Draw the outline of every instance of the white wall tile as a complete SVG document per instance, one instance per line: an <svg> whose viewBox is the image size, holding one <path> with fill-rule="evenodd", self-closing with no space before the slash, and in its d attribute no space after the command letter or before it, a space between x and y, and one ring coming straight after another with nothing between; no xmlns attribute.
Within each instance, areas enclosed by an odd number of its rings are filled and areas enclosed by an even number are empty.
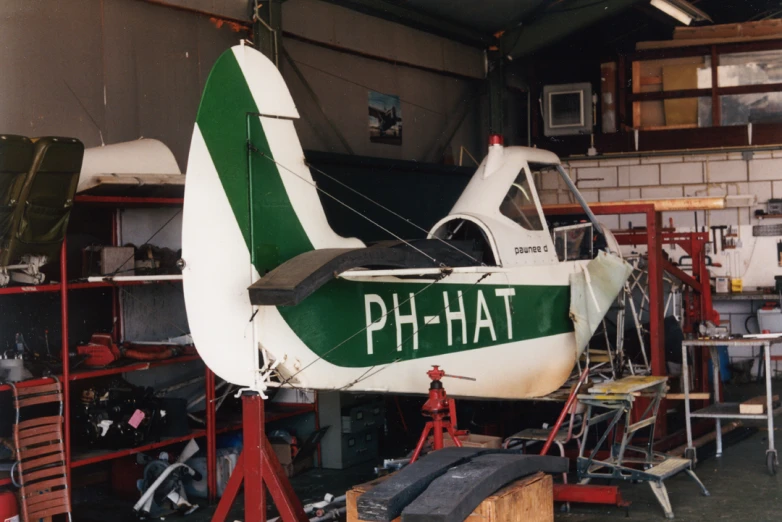
<svg viewBox="0 0 782 522"><path fill-rule="evenodd" d="M661 165L660 181L662 185L671 184L694 184L703 182L703 163L699 162L690 162L692 163L672 164L665 164Z"/></svg>
<svg viewBox="0 0 782 522"><path fill-rule="evenodd" d="M616 187L618 175L616 167L600 167L596 168L578 168L578 185L579 189L584 188Z"/></svg>
<svg viewBox="0 0 782 522"><path fill-rule="evenodd" d="M716 210L708 212L707 222L709 226L728 226L732 225L734 226L738 224L738 219L739 209L725 209L723 210Z"/></svg>
<svg viewBox="0 0 782 522"><path fill-rule="evenodd" d="M724 154L708 154L690 155L684 156L684 162L692 162L715 161L723 161L728 159L727 154L723 153Z"/></svg>
<svg viewBox="0 0 782 522"><path fill-rule="evenodd" d="M603 159L599 160L599 166L602 167L617 166L621 166L640 165L640 158L618 158L616 159Z"/></svg>
<svg viewBox="0 0 782 522"><path fill-rule="evenodd" d="M636 165L634 166L624 166L618 167L618 185L621 187L632 186L659 185L659 170L661 168L657 165Z"/></svg>
<svg viewBox="0 0 782 522"><path fill-rule="evenodd" d="M633 227L642 227L646 226L646 214L623 214L619 216L620 228L625 229L629 228L632 224Z"/></svg>
<svg viewBox="0 0 782 522"><path fill-rule="evenodd" d="M594 203L599 202L599 190L584 189L586 190L579 189L579 191L587 203Z"/></svg>
<svg viewBox="0 0 782 522"><path fill-rule="evenodd" d="M782 198L782 181L776 181L772 182L772 196L775 198Z"/></svg>
<svg viewBox="0 0 782 522"><path fill-rule="evenodd" d="M782 158L780 159L754 159L749 162L749 178L751 181L758 180L782 180Z"/></svg>
<svg viewBox="0 0 782 522"><path fill-rule="evenodd" d="M641 190L641 196L645 199L659 199L683 197L683 186L659 186L657 187L643 187Z"/></svg>
<svg viewBox="0 0 782 522"><path fill-rule="evenodd" d="M696 185L684 185L684 197L718 197L727 195L728 193L727 187L723 184L713 184L711 185L700 184Z"/></svg>
<svg viewBox="0 0 782 522"><path fill-rule="evenodd" d="M641 157L641 164L659 164L666 163L683 162L684 160L683 156L650 156L646 157Z"/></svg>
<svg viewBox="0 0 782 522"><path fill-rule="evenodd" d="M739 160L735 161L715 162L707 162L704 166L704 171L705 181L713 183L717 182L734 181L745 181L748 179L747 168L747 162Z"/></svg>
<svg viewBox="0 0 782 522"><path fill-rule="evenodd" d="M615 230L620 228L619 221L619 215L602 215L601 216L597 216L598 222L602 225L610 230Z"/></svg>
<svg viewBox="0 0 782 522"><path fill-rule="evenodd" d="M597 167L599 166L597 158L593 160L574 160L568 161L564 164L572 168L589 167Z"/></svg>
<svg viewBox="0 0 782 522"><path fill-rule="evenodd" d="M626 201L632 199L637 199L639 190L637 189L620 188L616 189L600 189L600 202L605 202Z"/></svg>
<svg viewBox="0 0 782 522"><path fill-rule="evenodd" d="M691 231L695 229L696 225L695 216L696 212L690 211L684 211L682 212L664 212L662 218L664 227L669 227L672 218L674 227L680 230L685 229ZM706 225L705 216L703 211L697 211L697 227L700 228Z"/></svg>
<svg viewBox="0 0 782 522"><path fill-rule="evenodd" d="M539 190L539 196L541 205L548 205L555 204L559 203L558 196L557 192L553 190Z"/></svg>
<svg viewBox="0 0 782 522"><path fill-rule="evenodd" d="M744 192L744 187L742 187L742 193L747 193L756 195L758 204L765 204L772 196L772 185L770 181L759 181L755 182L752 182L745 184L747 188L747 192Z"/></svg>
<svg viewBox="0 0 782 522"><path fill-rule="evenodd" d="M773 157L772 151L753 151L753 159L757 160L758 159L769 159Z"/></svg>
<svg viewBox="0 0 782 522"><path fill-rule="evenodd" d="M772 157L777 158L782 158L782 150L776 150L772 151Z"/></svg>

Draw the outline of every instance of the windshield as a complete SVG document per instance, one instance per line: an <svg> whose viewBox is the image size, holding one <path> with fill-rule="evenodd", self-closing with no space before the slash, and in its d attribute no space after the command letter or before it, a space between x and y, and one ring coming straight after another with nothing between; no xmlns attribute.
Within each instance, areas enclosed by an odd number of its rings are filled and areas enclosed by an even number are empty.
<svg viewBox="0 0 782 522"><path fill-rule="evenodd" d="M544 230L543 224L535 202L533 191L530 186L526 170L522 168L516 178L502 202L500 209L501 213L527 230L536 231Z"/></svg>

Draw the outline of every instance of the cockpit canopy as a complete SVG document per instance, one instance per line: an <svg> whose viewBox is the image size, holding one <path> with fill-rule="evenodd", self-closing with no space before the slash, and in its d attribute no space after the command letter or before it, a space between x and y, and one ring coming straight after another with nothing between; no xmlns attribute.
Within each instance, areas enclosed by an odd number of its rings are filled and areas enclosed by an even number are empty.
<svg viewBox="0 0 782 522"><path fill-rule="evenodd" d="M579 237L578 252L586 248L592 254L595 235L602 232L580 194L561 166L559 159L552 153L538 149L492 145L486 158L482 163L447 217L436 223L428 236L448 240L476 240L485 246L483 264L509 267L529 265L549 264L573 259L575 250L572 244L572 238ZM554 237L550 233L535 184L543 176L561 176L572 193L575 202L580 203L592 222L575 227L568 227L567 234L558 234L559 229L554 229Z"/></svg>

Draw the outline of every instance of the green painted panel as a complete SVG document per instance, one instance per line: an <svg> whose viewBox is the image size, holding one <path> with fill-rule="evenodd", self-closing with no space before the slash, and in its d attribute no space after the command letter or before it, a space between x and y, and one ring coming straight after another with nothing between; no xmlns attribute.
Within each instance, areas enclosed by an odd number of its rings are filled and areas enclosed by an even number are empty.
<svg viewBox="0 0 782 522"><path fill-rule="evenodd" d="M270 158L274 158L258 117L249 115L258 111L250 90L233 52L229 50L220 57L213 68L207 81L196 120L204 139L248 248L252 249L255 267L262 275L287 260L313 248L292 206L284 187L276 164L257 152L249 154L248 143ZM250 203L252 206L252 230L254 242L251 247ZM253 194L250 194L248 172L252 175Z"/></svg>
<svg viewBox="0 0 782 522"><path fill-rule="evenodd" d="M411 294L421 291L426 285L411 283L375 283L342 280L333 280L297 306L277 308L293 330L311 350L333 364L345 367L367 367L396 361L428 357L512 342L540 338L574 331L569 317L569 286L526 286L451 284L435 284L414 297L416 328L412 321L411 302L405 302ZM378 302L371 303L369 321L367 317L366 295L371 295L382 301L388 314L385 325L372 332L372 354L369 349L368 333L360 331L369 323L380 320L384 310ZM454 315L460 311L458 292L462 292L466 339L462 334L462 321L454 316L446 317L444 293L448 296L449 310ZM481 317L484 321L489 317L496 337L493 341L489 326L480 327L477 342L475 337L481 295L485 303ZM507 300L496 292L507 292L510 287L516 294ZM397 295L399 322L394 311L394 295ZM414 349L414 332L418 329L418 350ZM450 347L448 343L448 322L452 330ZM508 308L511 315L511 327L509 332L507 320ZM347 341L356 331L360 333ZM436 318L427 324L427 318ZM397 322L401 328L397 333Z"/></svg>

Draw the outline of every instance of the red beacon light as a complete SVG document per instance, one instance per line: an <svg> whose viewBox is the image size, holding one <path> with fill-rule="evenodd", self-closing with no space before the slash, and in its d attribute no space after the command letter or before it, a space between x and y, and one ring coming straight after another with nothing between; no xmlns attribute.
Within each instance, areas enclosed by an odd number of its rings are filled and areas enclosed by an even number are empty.
<svg viewBox="0 0 782 522"><path fill-rule="evenodd" d="M489 137L489 145L490 147L495 145L504 146L504 139L502 135L496 134L491 134Z"/></svg>

